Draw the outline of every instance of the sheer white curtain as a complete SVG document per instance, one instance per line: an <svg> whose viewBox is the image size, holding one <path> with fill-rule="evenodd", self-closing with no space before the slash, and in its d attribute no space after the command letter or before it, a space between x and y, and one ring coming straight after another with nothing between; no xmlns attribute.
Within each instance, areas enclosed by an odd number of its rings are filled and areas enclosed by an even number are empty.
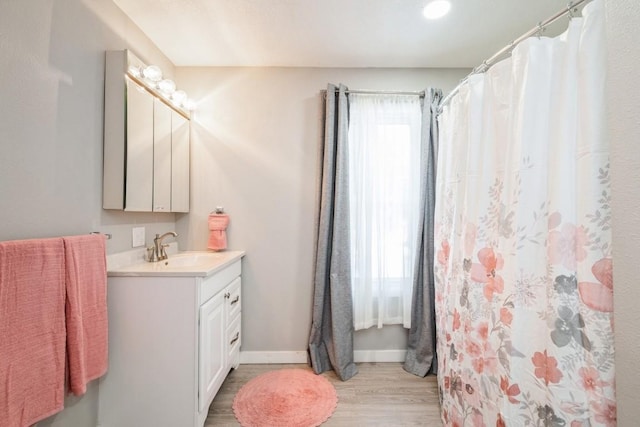
<svg viewBox="0 0 640 427"><path fill-rule="evenodd" d="M349 140L349 202L350 206L352 285L354 313L354 326L356 330L387 324L401 324L406 328L410 327L412 286L419 211L420 181L420 151L421 111L420 100L417 96L350 94Z"/></svg>

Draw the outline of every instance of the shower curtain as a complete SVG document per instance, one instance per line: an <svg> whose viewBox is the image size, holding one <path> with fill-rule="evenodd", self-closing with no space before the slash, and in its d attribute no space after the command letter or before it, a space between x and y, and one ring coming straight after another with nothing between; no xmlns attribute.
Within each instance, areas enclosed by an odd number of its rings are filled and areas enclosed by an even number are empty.
<svg viewBox="0 0 640 427"><path fill-rule="evenodd" d="M596 0L585 6L582 18L571 19L567 32L556 38L530 38L516 47L510 58L499 63L484 74L472 75L440 115L440 145L437 173L435 228L435 252L436 310L438 334L439 382L443 422L448 426L613 426L617 423L614 390L613 295L609 169L609 151L605 133L604 86L604 2Z"/></svg>

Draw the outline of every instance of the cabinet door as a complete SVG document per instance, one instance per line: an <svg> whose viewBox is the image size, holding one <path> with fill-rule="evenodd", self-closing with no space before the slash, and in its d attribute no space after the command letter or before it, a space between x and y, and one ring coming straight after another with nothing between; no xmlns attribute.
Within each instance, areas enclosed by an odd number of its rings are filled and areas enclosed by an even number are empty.
<svg viewBox="0 0 640 427"><path fill-rule="evenodd" d="M127 78L127 84L126 141L126 162L125 211L144 211L148 212L152 210L153 180L153 109L154 99L151 94Z"/></svg>
<svg viewBox="0 0 640 427"><path fill-rule="evenodd" d="M171 147L172 151L171 162L172 160L171 175L171 212L189 212L189 206L190 160L190 122L179 113L172 111L171 123L172 131Z"/></svg>
<svg viewBox="0 0 640 427"><path fill-rule="evenodd" d="M200 307L199 354L199 411L203 411L210 402L224 380L227 371L226 366L226 351L225 340L226 336L225 325L225 315L224 292L219 292Z"/></svg>
<svg viewBox="0 0 640 427"><path fill-rule="evenodd" d="M154 98L153 126L154 130L153 155L153 212L168 212L171 210L172 148L172 139L171 122L172 110L161 100Z"/></svg>

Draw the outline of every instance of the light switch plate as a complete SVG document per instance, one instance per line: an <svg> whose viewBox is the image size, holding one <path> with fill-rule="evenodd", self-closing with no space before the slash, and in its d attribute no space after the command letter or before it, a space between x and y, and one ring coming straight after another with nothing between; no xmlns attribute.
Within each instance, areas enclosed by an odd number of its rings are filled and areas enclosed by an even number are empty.
<svg viewBox="0 0 640 427"><path fill-rule="evenodd" d="M145 246L145 227L133 227L132 230L132 247L136 247Z"/></svg>

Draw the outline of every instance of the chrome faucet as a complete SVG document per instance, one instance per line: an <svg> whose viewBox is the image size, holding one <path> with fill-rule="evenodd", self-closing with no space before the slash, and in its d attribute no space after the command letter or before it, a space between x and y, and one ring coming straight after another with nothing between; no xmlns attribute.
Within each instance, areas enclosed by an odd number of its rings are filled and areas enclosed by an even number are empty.
<svg viewBox="0 0 640 427"><path fill-rule="evenodd" d="M154 246L147 248L148 254L148 262L156 262L167 259L168 257L165 250L170 244L163 244L163 239L169 236L177 237L179 235L172 231L160 235L157 233L154 239Z"/></svg>

